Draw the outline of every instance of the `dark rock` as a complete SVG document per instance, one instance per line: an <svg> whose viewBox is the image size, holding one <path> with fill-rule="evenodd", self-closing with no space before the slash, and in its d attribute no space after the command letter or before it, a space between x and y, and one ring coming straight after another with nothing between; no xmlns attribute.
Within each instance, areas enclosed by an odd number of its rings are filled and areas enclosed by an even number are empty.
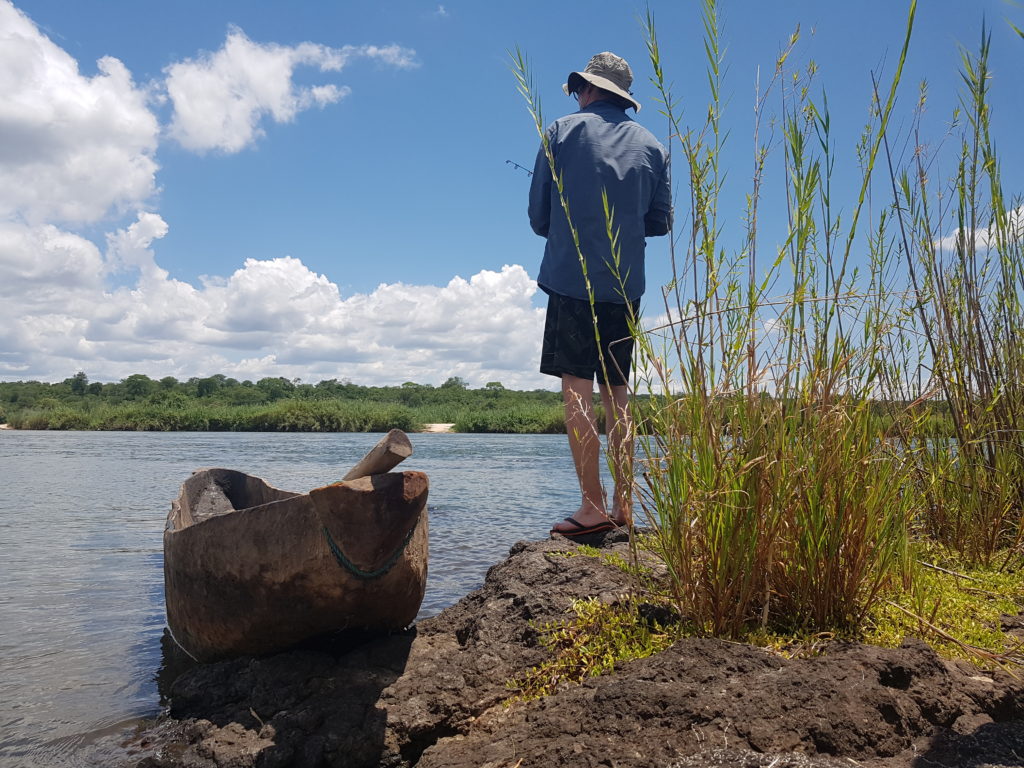
<svg viewBox="0 0 1024 768"><path fill-rule="evenodd" d="M327 642L260 659L246 658L188 669L169 685L170 712L134 741L132 765L142 768L181 768L308 766L407 768L503 766L718 766L820 768L856 764L887 768L933 765L1024 765L1024 684L1006 674L985 672L961 662L944 662L926 644L911 640L895 650L835 642L819 657L789 661L755 647L709 639L688 639L653 657L624 664L614 672L533 702L505 705L508 681L546 658L535 625L565 618L573 600L592 596L611 604L630 590L629 577L620 569L592 557L566 557L576 544L557 536L552 541L515 544L507 560L489 570L484 587L409 632L383 636L336 637ZM664 625L678 620L672 611L649 605L643 618ZM615 531L597 543L628 558L629 547Z"/></svg>

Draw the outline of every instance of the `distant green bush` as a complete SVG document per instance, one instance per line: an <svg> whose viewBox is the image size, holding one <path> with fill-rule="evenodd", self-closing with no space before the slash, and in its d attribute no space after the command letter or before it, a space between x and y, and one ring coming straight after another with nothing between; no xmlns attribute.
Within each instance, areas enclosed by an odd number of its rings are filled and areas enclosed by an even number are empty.
<svg viewBox="0 0 1024 768"><path fill-rule="evenodd" d="M89 429L89 420L85 414L66 407L55 407L39 410L29 410L21 412L12 416L10 424L14 429L61 430L72 430Z"/></svg>
<svg viewBox="0 0 1024 768"><path fill-rule="evenodd" d="M411 432L418 426L411 410L402 405L353 401L321 400L281 400L267 406L247 407L241 410L233 429L241 431L326 432L381 432L396 428Z"/></svg>
<svg viewBox="0 0 1024 768"><path fill-rule="evenodd" d="M518 433L553 434L565 432L564 409L560 406L542 406L540 407L522 407L505 410L483 410L464 413L455 423L455 432L480 433Z"/></svg>

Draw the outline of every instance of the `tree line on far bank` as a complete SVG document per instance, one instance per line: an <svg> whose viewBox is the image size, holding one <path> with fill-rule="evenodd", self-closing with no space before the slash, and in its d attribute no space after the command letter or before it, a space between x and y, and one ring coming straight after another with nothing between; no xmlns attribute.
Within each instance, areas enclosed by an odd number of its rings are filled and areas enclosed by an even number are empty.
<svg viewBox="0 0 1024 768"><path fill-rule="evenodd" d="M549 390L513 391L495 380L478 389L470 388L461 377L451 377L439 386L409 382L396 386L365 386L332 378L312 384L276 376L242 381L220 374L204 378L196 377L181 381L172 376L155 379L137 373L117 382L90 381L86 373L80 372L58 383L32 381L0 382L0 421L16 429L63 429L185 431L385 431L392 428L414 431L429 423L452 423L459 432L557 433L565 431L560 394Z"/></svg>
<svg viewBox="0 0 1024 768"><path fill-rule="evenodd" d="M366 386L332 378L314 384L278 377L241 381L220 374L181 381L171 376L155 379L136 373L118 382L90 382L85 372L79 372L58 384L34 381L0 382L0 421L16 429L158 431L221 431L378 432L396 428L414 432L431 423L452 423L456 432L485 433L565 433L565 422L560 392L539 389L523 391L508 389L496 380L474 390L461 377L451 377L439 386L409 382L396 386ZM930 414L921 422L927 437L949 437L954 432L945 403L924 405ZM635 414L642 427L652 402L645 396L634 398ZM891 421L892 403L877 403L873 409L881 422ZM599 423L603 421L601 406L594 397Z"/></svg>

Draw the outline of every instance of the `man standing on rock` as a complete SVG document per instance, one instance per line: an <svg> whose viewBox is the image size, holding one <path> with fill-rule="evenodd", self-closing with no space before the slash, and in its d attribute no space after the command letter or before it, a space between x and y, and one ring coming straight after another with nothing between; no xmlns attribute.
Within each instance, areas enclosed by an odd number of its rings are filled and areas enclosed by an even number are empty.
<svg viewBox="0 0 1024 768"><path fill-rule="evenodd" d="M633 349L630 327L638 319L639 301L645 289L644 265L645 237L668 234L672 221L668 151L648 131L626 115L626 108L641 109L629 90L634 76L627 62L611 52L595 54L583 71L570 73L562 90L578 99L579 110L550 124L536 160L529 200L529 218L534 232L547 240L537 283L549 296L540 371L561 378L568 438L582 494L582 504L572 515L553 527L551 532L573 537L606 531L631 521L631 443L627 385ZM615 484L611 513L607 508L599 473L600 445L592 401L595 376L598 382L604 409ZM563 185L561 195L552 175L551 162Z"/></svg>

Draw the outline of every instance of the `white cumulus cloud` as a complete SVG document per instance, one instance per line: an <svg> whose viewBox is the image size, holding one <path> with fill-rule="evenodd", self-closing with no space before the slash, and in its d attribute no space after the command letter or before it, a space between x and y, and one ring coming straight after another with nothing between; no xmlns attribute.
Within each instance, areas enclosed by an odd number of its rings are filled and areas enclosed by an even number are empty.
<svg viewBox="0 0 1024 768"><path fill-rule="evenodd" d="M90 241L75 234L63 231L52 225L28 226L17 223L0 221L0 297L6 302L39 300L41 294L58 293L80 289L95 289L101 286L103 260L98 248Z"/></svg>
<svg viewBox="0 0 1024 768"><path fill-rule="evenodd" d="M151 247L168 229L157 214L141 213L133 224L109 236L103 254L89 242L50 227L0 227L0 284L21 298L0 303L0 377L60 380L82 369L94 380L115 380L134 373L185 378L222 373L239 377L281 376L311 380L345 378L361 383L438 383L458 375L477 387L495 379L514 387L550 386L550 381L536 373L544 313L531 304L538 287L520 265L504 266L500 272L483 270L467 279L456 277L444 286L383 283L371 292L343 297L335 284L294 258L250 259L228 277L208 277L199 287L172 278L158 266ZM137 270L132 285L112 288L105 276L123 269ZM27 267L29 256L48 259Z"/></svg>
<svg viewBox="0 0 1024 768"><path fill-rule="evenodd" d="M1008 212L1006 222L1002 234L1011 243L1021 241L1024 237L1024 205ZM980 249L995 248L998 243L999 233L994 221L990 226L974 230L974 240L975 248ZM958 230L934 243L937 248L954 252L963 236L967 235L967 230Z"/></svg>
<svg viewBox="0 0 1024 768"><path fill-rule="evenodd" d="M326 85L299 88L293 81L294 70L300 66L316 66L322 71L340 71L352 58L371 58L399 68L415 67L415 52L399 46L348 46L334 48L307 42L292 47L251 41L239 28L231 28L221 50L173 64L166 69L166 91L174 110L169 134L186 148L201 152L214 149L232 153L242 150L262 135L261 121L268 116L278 123L291 122L300 111L338 102L350 93L348 86Z"/></svg>
<svg viewBox="0 0 1024 768"><path fill-rule="evenodd" d="M38 31L34 23L7 0L0 0L0 219L18 218L32 225L47 222L94 222L114 210L132 211L154 193L157 165L154 158L159 132L158 121L148 108L146 91L135 86L126 67L116 58L104 57L96 64L100 73L91 77L82 76L75 60Z"/></svg>
<svg viewBox="0 0 1024 768"><path fill-rule="evenodd" d="M138 269L145 279L163 279L167 273L157 266L153 252L150 248L154 240L164 237L168 230L168 225L157 213L141 212L136 221L127 228L107 235L108 248L107 269Z"/></svg>

